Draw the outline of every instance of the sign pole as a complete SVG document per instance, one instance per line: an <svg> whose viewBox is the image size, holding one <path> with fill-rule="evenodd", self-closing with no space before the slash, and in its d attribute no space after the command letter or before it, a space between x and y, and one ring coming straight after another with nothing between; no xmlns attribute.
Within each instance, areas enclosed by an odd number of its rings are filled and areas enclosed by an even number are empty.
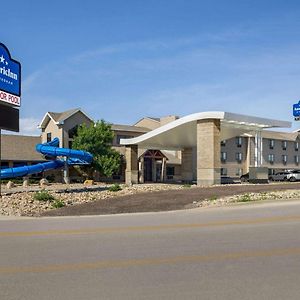
<svg viewBox="0 0 300 300"><path fill-rule="evenodd" d="M1 159L2 149L1 136L2 132L1 134L1 126L0 129L0 172L1 170ZM0 177L0 198L2 198L1 188L2 182L1 175Z"/></svg>

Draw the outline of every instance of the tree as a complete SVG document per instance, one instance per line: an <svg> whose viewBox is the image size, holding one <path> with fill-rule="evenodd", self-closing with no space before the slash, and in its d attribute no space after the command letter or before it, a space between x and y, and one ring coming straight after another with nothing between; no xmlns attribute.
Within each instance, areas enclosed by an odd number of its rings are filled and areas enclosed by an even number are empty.
<svg viewBox="0 0 300 300"><path fill-rule="evenodd" d="M91 124L90 126L83 124L79 126L76 134L73 141L72 148L87 151L91 153L94 157L93 162L88 168L84 168L88 171L90 177L94 170L99 171L103 175L110 178L113 174L119 170L121 163L121 157L119 153L112 148L112 143L114 135L110 125L103 120Z"/></svg>

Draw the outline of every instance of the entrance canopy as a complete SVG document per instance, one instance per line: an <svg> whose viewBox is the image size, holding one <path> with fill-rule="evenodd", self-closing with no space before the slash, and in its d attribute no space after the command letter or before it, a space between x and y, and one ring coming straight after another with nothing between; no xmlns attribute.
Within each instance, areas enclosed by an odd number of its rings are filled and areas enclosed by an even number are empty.
<svg viewBox="0 0 300 300"><path fill-rule="evenodd" d="M225 112L200 112L183 117L176 120L135 138L127 139L121 139L121 145L137 145L142 148L149 149L161 149L178 150L185 148L193 147L197 145L197 121L202 120L215 119L219 119L221 123L221 140L225 140L233 137L242 135L254 131L259 131L270 128L291 128L291 122L282 121L262 118Z"/></svg>

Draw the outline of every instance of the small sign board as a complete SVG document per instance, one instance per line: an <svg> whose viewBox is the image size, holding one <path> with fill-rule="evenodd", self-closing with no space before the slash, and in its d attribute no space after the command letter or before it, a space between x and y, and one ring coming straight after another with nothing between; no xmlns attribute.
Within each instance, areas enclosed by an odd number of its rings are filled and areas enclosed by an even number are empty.
<svg viewBox="0 0 300 300"><path fill-rule="evenodd" d="M3 129L11 131L19 132L19 110L13 107L3 104L0 103L0 129Z"/></svg>
<svg viewBox="0 0 300 300"><path fill-rule="evenodd" d="M300 100L298 103L293 105L293 115L295 118L299 118L300 116Z"/></svg>
<svg viewBox="0 0 300 300"><path fill-rule="evenodd" d="M21 98L20 100L21 92L21 64L17 61L11 58L10 53L8 49L4 44L0 43L0 101L4 102L10 105L17 106L21 106Z"/></svg>

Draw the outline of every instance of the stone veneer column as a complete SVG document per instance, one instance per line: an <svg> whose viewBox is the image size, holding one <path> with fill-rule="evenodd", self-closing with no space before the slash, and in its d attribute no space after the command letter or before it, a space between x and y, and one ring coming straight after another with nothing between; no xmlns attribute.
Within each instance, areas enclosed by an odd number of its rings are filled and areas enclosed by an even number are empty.
<svg viewBox="0 0 300 300"><path fill-rule="evenodd" d="M220 172L221 165L220 160L220 119L208 119L206 120L198 120L197 123L197 185L205 185L207 186L216 184L220 184L221 179Z"/></svg>
<svg viewBox="0 0 300 300"><path fill-rule="evenodd" d="M126 146L125 152L126 162L125 181L125 183L129 185L138 183L138 146L136 145L129 145L131 146Z"/></svg>
<svg viewBox="0 0 300 300"><path fill-rule="evenodd" d="M192 148L185 148L182 150L181 163L181 171L182 181L185 182L191 182L193 179L193 159L192 152L193 154Z"/></svg>

